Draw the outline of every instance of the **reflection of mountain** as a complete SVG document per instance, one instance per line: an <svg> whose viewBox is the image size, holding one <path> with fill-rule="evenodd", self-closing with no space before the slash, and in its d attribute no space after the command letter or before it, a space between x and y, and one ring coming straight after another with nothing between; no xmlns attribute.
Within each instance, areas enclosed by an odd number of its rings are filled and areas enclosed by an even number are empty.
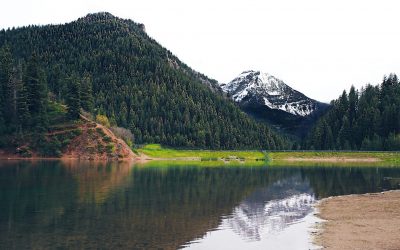
<svg viewBox="0 0 400 250"><path fill-rule="evenodd" d="M278 181L266 188L260 189L255 192L247 198L238 206L234 210L228 221L229 226L237 233L247 240L260 240L262 234L268 234L281 231L291 224L296 222L302 219L312 211L312 205L315 200L311 189L307 181L301 179L298 174L292 177Z"/></svg>

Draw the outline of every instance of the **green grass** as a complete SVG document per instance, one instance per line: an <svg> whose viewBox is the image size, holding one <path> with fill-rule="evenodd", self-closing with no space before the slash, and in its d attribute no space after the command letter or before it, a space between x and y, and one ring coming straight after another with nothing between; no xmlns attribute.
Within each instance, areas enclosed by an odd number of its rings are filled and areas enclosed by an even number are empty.
<svg viewBox="0 0 400 250"><path fill-rule="evenodd" d="M197 166L223 166L231 164L238 164L264 166L319 166L345 166L350 167L361 166L365 167L369 166L373 167L382 166L400 166L400 152L317 152L309 151L271 152L265 153L261 151L235 151L191 150L181 150L163 147L158 144L150 144L136 150L138 153L142 153L157 160L149 163L156 166L163 165L183 165L194 164ZM331 157L339 158L336 162L329 161L315 161L316 158L326 159ZM379 161L373 162L367 162L363 160L367 158L379 159ZM287 158L297 158L305 160L297 160L288 161ZM353 161L347 161L339 160L345 158L352 159ZM308 162L307 159L314 159Z"/></svg>
<svg viewBox="0 0 400 250"><path fill-rule="evenodd" d="M247 161L243 162L235 161L225 162L220 160L216 161L195 161L173 160L164 160L160 161L154 160L142 164L142 166L147 167L163 168L174 167L211 167L209 168L218 167L263 167L268 165L265 161Z"/></svg>
<svg viewBox="0 0 400 250"><path fill-rule="evenodd" d="M137 151L146 155L150 157L157 158L167 159L188 158L198 158L202 161L207 162L217 161L222 159L226 160L249 161L253 161L260 160L264 161L265 157L264 153L260 151L225 151L203 150L180 150L168 148L165 148L158 144L149 144L138 150Z"/></svg>

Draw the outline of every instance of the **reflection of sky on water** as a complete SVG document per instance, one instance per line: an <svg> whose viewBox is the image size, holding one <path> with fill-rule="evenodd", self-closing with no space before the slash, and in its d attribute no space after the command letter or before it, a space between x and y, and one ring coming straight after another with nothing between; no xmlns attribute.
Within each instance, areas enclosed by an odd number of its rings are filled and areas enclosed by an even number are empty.
<svg viewBox="0 0 400 250"><path fill-rule="evenodd" d="M205 237L191 242L187 246L194 249L223 249L228 247L220 242L229 242L229 249L309 249L313 247L310 242L309 235L309 227L318 220L312 215L315 198L308 181L304 181L298 174L296 176L279 181L265 188L260 188L254 192L233 209L232 213L228 216L224 217L219 227L214 231L207 233Z"/></svg>

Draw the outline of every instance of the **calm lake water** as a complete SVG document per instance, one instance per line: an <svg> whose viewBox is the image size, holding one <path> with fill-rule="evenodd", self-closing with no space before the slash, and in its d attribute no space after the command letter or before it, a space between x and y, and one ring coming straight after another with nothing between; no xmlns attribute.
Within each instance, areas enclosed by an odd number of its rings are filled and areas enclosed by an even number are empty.
<svg viewBox="0 0 400 250"><path fill-rule="evenodd" d="M37 162L11 161L2 161L0 165L0 249L177 249L181 248L198 249L307 249L311 247L308 236L308 225L313 222L313 211L312 204L317 200L328 196L379 191L400 188L400 168L318 167L190 167L150 167L136 166L126 163L112 163L106 164L48 161Z"/></svg>

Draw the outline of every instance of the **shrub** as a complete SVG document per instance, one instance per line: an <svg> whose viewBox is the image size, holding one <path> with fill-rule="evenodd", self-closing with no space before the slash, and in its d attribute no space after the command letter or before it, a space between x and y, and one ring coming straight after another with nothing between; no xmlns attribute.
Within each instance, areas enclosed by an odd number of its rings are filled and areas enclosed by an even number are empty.
<svg viewBox="0 0 400 250"><path fill-rule="evenodd" d="M110 143L112 141L111 137L110 137L106 135L103 137L103 141L107 143Z"/></svg>
<svg viewBox="0 0 400 250"><path fill-rule="evenodd" d="M68 139L64 139L62 142L61 147L64 148L68 146L70 144L71 140L67 138Z"/></svg>
<svg viewBox="0 0 400 250"><path fill-rule="evenodd" d="M101 136L105 136L105 134L102 128L96 128L97 134L98 132Z"/></svg>
<svg viewBox="0 0 400 250"><path fill-rule="evenodd" d="M121 127L111 127L111 131L118 137L122 139L127 143L129 147L132 147L133 145L134 140L134 136L132 132L128 129Z"/></svg>
<svg viewBox="0 0 400 250"><path fill-rule="evenodd" d="M97 147L97 152L102 153L104 153L105 149L103 145L102 144L98 144Z"/></svg>
<svg viewBox="0 0 400 250"><path fill-rule="evenodd" d="M106 145L106 149L107 153L113 153L115 149L115 148L114 144L110 144L112 143Z"/></svg>
<svg viewBox="0 0 400 250"><path fill-rule="evenodd" d="M110 127L110 122L108 118L106 118L108 117L104 115L100 115L100 114L96 116L96 122L97 122L103 125L103 126Z"/></svg>
<svg viewBox="0 0 400 250"><path fill-rule="evenodd" d="M77 129L71 131L71 135L74 137L78 136L82 134L82 129L81 128L77 128Z"/></svg>

